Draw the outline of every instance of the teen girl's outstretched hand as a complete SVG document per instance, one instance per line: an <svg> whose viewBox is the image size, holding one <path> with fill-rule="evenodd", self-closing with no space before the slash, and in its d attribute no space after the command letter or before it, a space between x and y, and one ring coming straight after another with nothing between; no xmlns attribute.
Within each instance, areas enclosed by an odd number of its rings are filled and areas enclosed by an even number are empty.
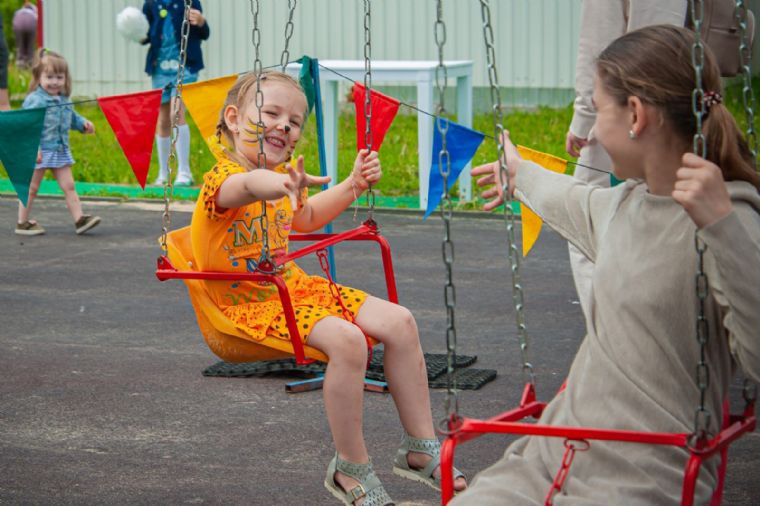
<svg viewBox="0 0 760 506"><path fill-rule="evenodd" d="M294 210L299 208L298 203L300 203L301 193L302 188L326 184L332 179L328 176L313 176L307 173L304 168L304 159L302 155L296 160L295 169L290 163L286 164L289 179L285 184L292 207Z"/></svg>
<svg viewBox="0 0 760 506"><path fill-rule="evenodd" d="M483 210L491 210L502 204L505 200L500 173L500 162L499 160L473 168L471 171L471 176L482 176L477 181L478 186L482 186L495 185L481 193L481 196L485 199L492 199L483 206ZM514 192L514 179L516 176L516 167L520 164L521 158L517 149L511 141L508 130L504 130L502 140L509 178L509 189L512 195Z"/></svg>
<svg viewBox="0 0 760 506"><path fill-rule="evenodd" d="M365 149L361 149L357 155L351 175L352 181L360 191L366 190L370 184L374 184L378 182L382 175L382 170L378 154L376 151L369 152Z"/></svg>
<svg viewBox="0 0 760 506"><path fill-rule="evenodd" d="M711 162L692 153L685 153L682 158L682 166L676 173L676 180L672 194L673 198L685 209L698 228L703 228L716 222L729 214L732 210L732 204L720 168Z"/></svg>
<svg viewBox="0 0 760 506"><path fill-rule="evenodd" d="M84 125L84 128L83 133L88 134L94 134L95 132L95 127L94 125L91 121L87 120Z"/></svg>

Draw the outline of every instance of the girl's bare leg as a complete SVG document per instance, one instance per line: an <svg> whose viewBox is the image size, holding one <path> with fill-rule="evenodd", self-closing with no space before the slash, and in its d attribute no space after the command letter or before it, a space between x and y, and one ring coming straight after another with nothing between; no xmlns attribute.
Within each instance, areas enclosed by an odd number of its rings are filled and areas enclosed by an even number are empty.
<svg viewBox="0 0 760 506"><path fill-rule="evenodd" d="M34 199L37 197L40 185L45 173L45 169L35 169L33 173L29 188L29 193L26 207L19 200L18 219L18 223L24 223L28 221Z"/></svg>
<svg viewBox="0 0 760 506"><path fill-rule="evenodd" d="M337 452L345 460L356 463L367 463L369 459L363 436L363 401L367 351L365 339L359 328L345 320L335 317L327 317L316 323L308 339L308 344L324 352L330 358L325 374L323 388L324 403L328 421ZM349 490L357 485L358 481L336 472L335 480L345 490Z"/></svg>
<svg viewBox="0 0 760 506"><path fill-rule="evenodd" d="M384 344L384 369L390 392L397 408L402 425L409 435L416 438L431 439L436 437L432 420L426 368L416 323L408 308L371 296L360 308L355 321L366 333ZM426 454L410 452L407 458L411 467L423 468L431 458ZM455 490L461 490L467 486L463 477L455 481ZM433 473L438 476L441 471L437 470Z"/></svg>
<svg viewBox="0 0 760 506"><path fill-rule="evenodd" d="M75 188L75 185L70 165L56 169L53 169L53 173L57 181L59 186L64 193L67 207L74 221L77 222L82 216L81 202Z"/></svg>
<svg viewBox="0 0 760 506"><path fill-rule="evenodd" d="M178 125L186 124L185 112L182 103L173 97L170 102L160 105L158 124L158 135L161 137L169 137L171 134L171 122L172 116L176 107L180 107L180 112Z"/></svg>

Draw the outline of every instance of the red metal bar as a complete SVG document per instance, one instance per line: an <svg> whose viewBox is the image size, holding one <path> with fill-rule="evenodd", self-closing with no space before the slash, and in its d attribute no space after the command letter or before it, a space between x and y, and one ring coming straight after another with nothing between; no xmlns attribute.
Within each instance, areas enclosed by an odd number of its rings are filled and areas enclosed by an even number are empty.
<svg viewBox="0 0 760 506"><path fill-rule="evenodd" d="M278 266L284 265L286 263L309 254L347 240L366 240L370 237L357 237L367 234L371 229L363 224L358 227L336 234L327 234L323 233L317 234L293 234L289 236L290 240L306 241L311 240L319 241L292 252L285 256L277 258L276 262Z"/></svg>
<svg viewBox="0 0 760 506"><path fill-rule="evenodd" d="M213 272L179 271L174 268L168 258L162 256L157 259L156 277L162 281L169 279L183 279L259 281L269 282L276 285L283 308L295 359L297 364L302 365L314 362L315 360L306 358L304 350L287 287L283 279L276 275L245 272Z"/></svg>
<svg viewBox="0 0 760 506"><path fill-rule="evenodd" d="M458 441L457 437L447 437L442 443L440 451L440 462L442 502L444 506L453 498L453 466L455 449Z"/></svg>

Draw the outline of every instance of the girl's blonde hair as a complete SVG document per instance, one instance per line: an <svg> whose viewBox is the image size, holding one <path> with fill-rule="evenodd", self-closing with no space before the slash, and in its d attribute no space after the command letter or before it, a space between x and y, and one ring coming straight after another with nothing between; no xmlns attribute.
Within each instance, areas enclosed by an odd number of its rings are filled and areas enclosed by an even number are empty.
<svg viewBox="0 0 760 506"><path fill-rule="evenodd" d="M690 148L696 129L696 120L692 108L692 95L695 85L695 75L691 60L691 53L695 38L694 33L688 29L667 25L657 25L643 28L629 33L613 41L599 56L597 62L597 73L605 90L612 95L619 105L625 105L629 97L635 96L659 109L677 138ZM719 166L726 181L737 180L748 181L760 190L760 175L756 170L756 163L747 144L732 115L722 103L703 106L703 129L707 151L707 159ZM705 47L702 83L705 92L714 92L722 94L722 84L719 69L709 48Z"/></svg>
<svg viewBox="0 0 760 506"><path fill-rule="evenodd" d="M34 63L32 69L32 79L29 88L29 92L33 91L39 86L41 75L44 70L49 68L54 73L60 73L65 75L65 82L62 94L66 97L70 97L72 89L71 78L67 62L63 56L46 48L41 48L36 52Z"/></svg>
<svg viewBox="0 0 760 506"><path fill-rule="evenodd" d="M226 124L224 116L224 112L229 105L235 105L241 113L244 108L252 99L256 92L256 84L259 79L258 75L252 72L240 76L228 92L227 96L220 112L219 119L216 129L216 133L217 139L221 142L223 141L222 136L224 136L225 151L229 157L239 164L250 169L253 168L250 162L227 147L234 145L234 140L232 134ZM292 86L305 96L303 90L298 81L286 73L277 71L266 71L261 73L260 78L262 84L266 82L284 83Z"/></svg>

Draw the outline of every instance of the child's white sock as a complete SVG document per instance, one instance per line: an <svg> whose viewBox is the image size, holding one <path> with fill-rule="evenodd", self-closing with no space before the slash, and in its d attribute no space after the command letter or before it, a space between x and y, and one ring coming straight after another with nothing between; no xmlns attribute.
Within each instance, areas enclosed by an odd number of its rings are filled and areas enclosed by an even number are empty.
<svg viewBox="0 0 760 506"><path fill-rule="evenodd" d="M190 135L188 124L178 126L177 148L178 164L178 172L176 182L188 183L192 182L192 176L189 165Z"/></svg>
<svg viewBox="0 0 760 506"><path fill-rule="evenodd" d="M163 184L168 178L168 160L170 152L171 142L171 137L162 137L156 134L156 142L159 167L159 174L154 184Z"/></svg>

